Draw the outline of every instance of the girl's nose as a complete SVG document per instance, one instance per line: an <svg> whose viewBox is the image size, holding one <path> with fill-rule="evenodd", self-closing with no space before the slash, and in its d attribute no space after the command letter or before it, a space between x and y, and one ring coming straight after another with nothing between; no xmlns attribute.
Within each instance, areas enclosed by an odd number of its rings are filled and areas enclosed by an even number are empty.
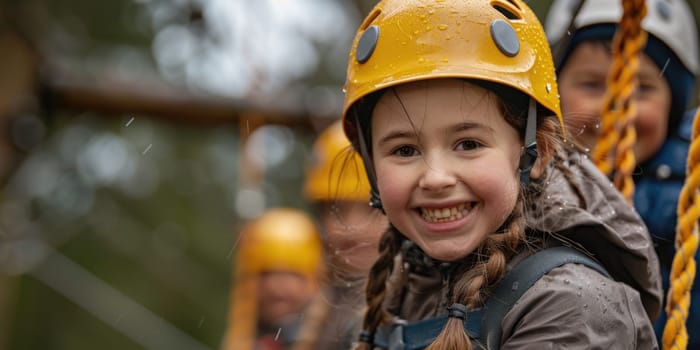
<svg viewBox="0 0 700 350"><path fill-rule="evenodd" d="M431 162L430 164L426 164L421 177L419 180L419 185L422 189L434 191L441 190L454 186L457 182L457 178L447 165L448 164L435 164L435 162Z"/></svg>

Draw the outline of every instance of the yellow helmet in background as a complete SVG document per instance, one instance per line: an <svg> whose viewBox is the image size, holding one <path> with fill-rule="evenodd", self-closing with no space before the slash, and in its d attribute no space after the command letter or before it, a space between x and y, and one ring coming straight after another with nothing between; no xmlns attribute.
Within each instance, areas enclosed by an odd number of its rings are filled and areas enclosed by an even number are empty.
<svg viewBox="0 0 700 350"><path fill-rule="evenodd" d="M300 210L288 208L276 208L269 210L246 226L241 234L236 261L236 266L242 273L255 275L268 271L286 271L298 273L308 278L313 279L317 277L322 263L322 247L317 226L310 216Z"/></svg>
<svg viewBox="0 0 700 350"><path fill-rule="evenodd" d="M343 132L342 123L339 119L322 132L313 145L312 161L307 170L304 189L304 193L308 200L316 202L323 201L350 201L369 202L370 194L370 187L361 157L353 150L349 141Z"/></svg>
<svg viewBox="0 0 700 350"><path fill-rule="evenodd" d="M275 208L267 211L246 225L240 235L234 267L233 286L230 295L230 306L228 316L228 325L224 335L222 350L253 349L258 319L258 282L260 274L270 271L280 271L297 273L305 277L313 288L317 288L317 279L322 271L322 247L317 227L314 221L304 211L288 208Z"/></svg>
<svg viewBox="0 0 700 350"><path fill-rule="evenodd" d="M361 25L356 35L349 57L343 118L346 133L353 143L358 139L358 127L354 118L348 116L363 98L375 92L404 83L435 78L462 78L480 80L510 87L531 97L551 115L557 115L563 128L554 68L546 36L535 13L522 0L383 0L377 4Z"/></svg>

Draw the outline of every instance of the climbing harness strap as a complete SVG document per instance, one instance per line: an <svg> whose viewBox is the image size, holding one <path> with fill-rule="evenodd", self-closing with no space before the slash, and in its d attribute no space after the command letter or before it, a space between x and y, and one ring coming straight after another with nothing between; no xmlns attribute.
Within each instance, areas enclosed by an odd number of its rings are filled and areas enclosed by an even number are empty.
<svg viewBox="0 0 700 350"><path fill-rule="evenodd" d="M525 292L543 276L553 269L571 263L577 263L588 267L611 279L612 278L602 265L587 255L573 248L561 246L545 249L526 258L511 270L500 283L485 305L488 311L484 316L480 336L487 349L496 349L500 348L501 328L501 321L506 314Z"/></svg>
<svg viewBox="0 0 700 350"><path fill-rule="evenodd" d="M464 325L465 330L470 337L475 340L474 344L475 348L494 350L500 348L501 328L501 320L523 294L543 276L553 269L571 263L581 264L595 270L605 276L611 278L606 270L596 261L579 251L569 247L560 246L542 250L527 257L510 270L499 284L483 308L468 311ZM389 350L420 350L431 344L445 326L449 316L443 316L411 323L396 324L379 328L374 336L374 346Z"/></svg>

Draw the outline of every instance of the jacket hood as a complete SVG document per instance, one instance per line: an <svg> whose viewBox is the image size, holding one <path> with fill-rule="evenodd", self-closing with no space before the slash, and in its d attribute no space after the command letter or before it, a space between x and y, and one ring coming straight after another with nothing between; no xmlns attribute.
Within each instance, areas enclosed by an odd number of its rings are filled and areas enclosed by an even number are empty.
<svg viewBox="0 0 700 350"><path fill-rule="evenodd" d="M548 233L556 233L556 238L584 249L600 262L614 278L636 289L640 294L643 305L649 317L653 320L657 318L661 310L662 290L658 259L649 233L641 218L610 182L585 155L575 152L564 155L570 173L566 174L559 169L550 165L540 197L535 200L540 205L534 209L530 207L526 213L527 224L529 228Z"/></svg>

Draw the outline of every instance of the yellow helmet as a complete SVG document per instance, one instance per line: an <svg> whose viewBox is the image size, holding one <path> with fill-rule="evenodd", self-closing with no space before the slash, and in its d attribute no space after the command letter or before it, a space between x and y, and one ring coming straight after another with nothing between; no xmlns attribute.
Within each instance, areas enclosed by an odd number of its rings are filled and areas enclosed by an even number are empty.
<svg viewBox="0 0 700 350"><path fill-rule="evenodd" d="M302 211L288 208L276 208L269 210L246 226L241 234L236 253L233 286L230 295L230 305L227 328L224 335L222 349L228 350L241 349L252 349L258 320L258 303L257 299L259 274L268 271L285 271L298 273L306 278L314 289L317 288L316 279L322 271L322 246L316 225L312 219Z"/></svg>
<svg viewBox="0 0 700 350"><path fill-rule="evenodd" d="M466 78L496 83L513 88L524 93L538 102L540 108L558 117L562 125L557 86L552 58L546 37L541 25L533 11L522 0L384 0L378 3L361 25L356 35L350 55L345 88L346 92L343 113L344 127L347 135L354 143L358 138L356 120L347 116L362 98L386 88L413 81L437 78Z"/></svg>
<svg viewBox="0 0 700 350"><path fill-rule="evenodd" d="M237 269L246 274L259 274L266 271L289 271L298 273L312 279L317 276L322 260L322 247L317 226L313 220L304 212L296 209L284 208L276 208L269 210L246 226L241 234L237 257Z"/></svg>
<svg viewBox="0 0 700 350"><path fill-rule="evenodd" d="M351 201L368 202L370 197L370 187L361 157L352 149L349 141L343 132L342 123L339 119L321 133L315 142L313 147L312 162L307 171L304 189L306 197L312 201Z"/></svg>

